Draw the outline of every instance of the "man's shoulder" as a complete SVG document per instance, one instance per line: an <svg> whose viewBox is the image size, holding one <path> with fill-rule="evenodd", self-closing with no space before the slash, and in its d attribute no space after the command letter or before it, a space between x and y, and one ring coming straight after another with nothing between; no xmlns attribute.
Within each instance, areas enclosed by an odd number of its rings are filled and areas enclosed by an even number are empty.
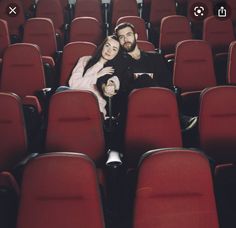
<svg viewBox="0 0 236 228"><path fill-rule="evenodd" d="M149 52L145 51L141 51L141 55L148 58L162 58L162 55L159 53L155 51L147 51Z"/></svg>

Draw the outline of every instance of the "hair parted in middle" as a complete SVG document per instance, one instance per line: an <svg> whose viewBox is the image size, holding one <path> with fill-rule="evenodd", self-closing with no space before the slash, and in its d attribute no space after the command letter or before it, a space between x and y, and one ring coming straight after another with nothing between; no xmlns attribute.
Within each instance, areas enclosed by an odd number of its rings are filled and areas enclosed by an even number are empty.
<svg viewBox="0 0 236 228"><path fill-rule="evenodd" d="M89 60L84 69L84 71L83 76L87 70L92 66L98 62L102 55L102 51L104 46L109 39L112 39L118 42L119 43L118 37L114 34L113 35L107 36L101 44L99 45L91 59ZM119 54L119 53L117 54L118 56ZM116 55L115 59L117 57ZM120 52L120 50L118 51Z"/></svg>

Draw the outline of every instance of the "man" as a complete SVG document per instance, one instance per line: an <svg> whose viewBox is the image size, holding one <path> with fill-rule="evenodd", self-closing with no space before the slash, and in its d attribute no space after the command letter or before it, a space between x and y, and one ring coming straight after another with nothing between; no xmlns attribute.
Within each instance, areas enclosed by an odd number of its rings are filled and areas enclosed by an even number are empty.
<svg viewBox="0 0 236 228"><path fill-rule="evenodd" d="M115 35L117 36L121 46L123 50L123 57L122 68L125 69L122 74L118 75L121 85L121 93L129 94L133 89L137 88L153 86L172 87L172 77L162 56L155 52L152 53L148 52L144 52L140 50L137 44L138 35L135 31L135 29L133 25L129 23L123 23L118 25L115 29ZM111 89L111 83L109 86L103 83L103 92L107 95L113 96L117 93Z"/></svg>
<svg viewBox="0 0 236 228"><path fill-rule="evenodd" d="M107 83L107 80L110 76L99 79L97 84L103 94L107 97L113 97L113 112L117 113L121 112L121 115L125 116L127 99L129 94L133 89L138 88L156 86L171 88L172 86L172 76L168 69L166 64L162 56L155 52L145 52L140 50L137 44L138 35L135 31L135 29L133 25L129 23L123 23L118 25L115 29L115 35L117 36L123 51L121 59L119 65L120 71L116 74L120 81L120 91L115 91L114 87L111 82Z"/></svg>
<svg viewBox="0 0 236 228"><path fill-rule="evenodd" d="M120 113L121 133L123 135L123 129L126 117L128 96L131 91L136 88L148 87L157 86L169 88L174 89L172 82L172 76L161 54L154 52L145 52L140 50L137 44L138 35L135 31L135 29L133 25L129 23L123 23L118 25L115 29L115 34L118 38L120 44L123 50L122 59L120 63L120 71L117 75L120 81L120 87L119 91L115 91L115 86L113 86L111 81L108 83L106 82L109 77L104 77L100 79L97 85L100 86L103 93L106 97L112 97L113 102L112 103L113 107L112 108L114 114ZM181 126L183 130L187 130L191 128L196 125L197 119L182 115L180 115Z"/></svg>

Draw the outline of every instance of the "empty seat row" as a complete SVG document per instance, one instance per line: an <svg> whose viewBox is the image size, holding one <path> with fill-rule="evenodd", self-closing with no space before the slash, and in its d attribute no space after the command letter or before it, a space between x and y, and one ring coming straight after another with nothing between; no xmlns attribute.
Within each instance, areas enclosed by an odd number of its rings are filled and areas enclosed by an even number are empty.
<svg viewBox="0 0 236 228"><path fill-rule="evenodd" d="M147 150L170 147L183 147L179 119L179 115L176 98L173 92L167 89L155 87L139 89L132 92L129 97L127 118L124 135L124 155L125 162L128 167L136 167L141 155ZM62 151L81 152L87 154L91 159L95 161L98 167L103 167L106 156L106 148L103 130L103 125L96 98L92 93L85 91L65 91L53 95L50 102L48 122L45 148L47 152ZM200 146L204 152L214 159L218 163L236 162L235 147L235 108L233 101L236 96L236 87L232 86L222 86L207 89L201 93L199 119L199 124ZM9 166L10 161L19 160L26 152L26 133L24 121L22 113L22 103L18 96L6 93L1 93L1 106L4 105L5 109L1 114L1 138L4 139L1 144L1 149L2 159L1 170Z"/></svg>
<svg viewBox="0 0 236 228"><path fill-rule="evenodd" d="M206 41L194 40L187 40L178 43L176 50L176 56L174 65L173 80L174 85L181 89L181 94L184 113L189 114L197 113L199 92L205 88L218 85L215 75L212 56L212 49ZM30 101L40 110L42 109L34 96L39 91L47 87L42 62L43 60L38 47L32 44L25 44L21 43L12 45L6 49L2 66L1 79L1 91L6 91L13 92L25 99L26 104ZM97 47L94 44L86 42L73 42L65 45L61 65L60 78L58 74L56 79L60 85L67 85L69 77L74 66L79 58L86 55L92 55ZM230 47L230 52L228 60L228 83L235 83L235 78L234 73L235 63L234 58L235 42L233 42ZM143 41L139 41L139 43L146 51L149 47L154 50L152 45ZM190 107L195 108L192 111ZM32 82L32 76L34 79Z"/></svg>
<svg viewBox="0 0 236 228"><path fill-rule="evenodd" d="M197 151L179 148L171 148L151 151L144 154L139 164L137 184L135 188L135 200L132 206L134 212L132 214L133 227L138 228L151 228L157 225L160 227L171 227L218 228L219 224L214 194L212 177L209 162L203 154ZM56 227L60 228L65 227L75 227L102 228L107 227L105 221L107 214L104 213L101 196L99 189L97 173L93 162L84 154L68 152L55 152L39 156L29 161L24 170L18 211L16 224L17 228L25 228L34 227L39 228ZM15 218L11 215L10 217L14 222ZM123 221L124 225L128 221Z"/></svg>

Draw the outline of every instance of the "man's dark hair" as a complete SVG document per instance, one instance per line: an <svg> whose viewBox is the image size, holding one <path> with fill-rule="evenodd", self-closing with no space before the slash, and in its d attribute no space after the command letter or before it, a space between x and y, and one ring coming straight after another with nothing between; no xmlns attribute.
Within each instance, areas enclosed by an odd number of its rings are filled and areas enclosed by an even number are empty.
<svg viewBox="0 0 236 228"><path fill-rule="evenodd" d="M114 34L117 36L119 35L117 34L119 30L123 29L127 27L131 28L134 34L135 32L136 34L135 29L135 28L133 24L127 22L123 22L125 23L122 23L116 26L114 30Z"/></svg>

